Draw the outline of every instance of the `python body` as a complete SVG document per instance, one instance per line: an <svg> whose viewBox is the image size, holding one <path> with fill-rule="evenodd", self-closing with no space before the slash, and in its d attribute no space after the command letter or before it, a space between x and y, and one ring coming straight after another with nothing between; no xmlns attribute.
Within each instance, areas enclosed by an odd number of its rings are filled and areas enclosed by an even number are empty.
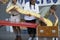
<svg viewBox="0 0 60 40"><path fill-rule="evenodd" d="M22 14L29 14L38 18L42 17L39 15L41 14L37 14L37 13L26 10L24 10L18 6L16 5L11 5L10 7L6 9L6 12L8 12L14 8L15 8L15 10ZM53 26L53 24L49 19L43 18L47 25L48 26Z"/></svg>

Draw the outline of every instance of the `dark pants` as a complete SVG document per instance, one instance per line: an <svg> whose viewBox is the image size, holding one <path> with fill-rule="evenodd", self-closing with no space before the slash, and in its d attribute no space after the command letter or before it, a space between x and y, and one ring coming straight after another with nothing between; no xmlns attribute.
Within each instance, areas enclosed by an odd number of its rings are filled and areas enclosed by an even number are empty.
<svg viewBox="0 0 60 40"><path fill-rule="evenodd" d="M21 32L20 27L16 26L18 27L14 26L13 27L14 32L16 35L16 39L14 40L21 40L21 34L20 36Z"/></svg>
<svg viewBox="0 0 60 40"><path fill-rule="evenodd" d="M36 33L36 28L28 28L27 31L28 29L28 34L33 34L34 37ZM25 22L30 23L36 23L36 19L32 20L25 20Z"/></svg>

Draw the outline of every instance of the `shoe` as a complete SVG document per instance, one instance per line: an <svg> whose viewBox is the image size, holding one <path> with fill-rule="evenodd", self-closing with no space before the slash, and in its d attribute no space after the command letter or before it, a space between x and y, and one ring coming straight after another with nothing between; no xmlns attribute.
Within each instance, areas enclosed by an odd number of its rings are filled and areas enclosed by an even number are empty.
<svg viewBox="0 0 60 40"><path fill-rule="evenodd" d="M32 36L31 38L30 36L28 40L32 40Z"/></svg>
<svg viewBox="0 0 60 40"><path fill-rule="evenodd" d="M38 37L35 37L34 40L38 40Z"/></svg>

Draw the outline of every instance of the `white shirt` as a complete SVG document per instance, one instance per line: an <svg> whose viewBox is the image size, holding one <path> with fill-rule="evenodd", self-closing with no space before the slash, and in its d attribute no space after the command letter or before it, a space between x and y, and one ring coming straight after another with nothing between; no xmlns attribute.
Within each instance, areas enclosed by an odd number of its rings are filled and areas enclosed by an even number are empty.
<svg viewBox="0 0 60 40"><path fill-rule="evenodd" d="M35 3L35 7L34 9L34 4L33 6L32 4L30 8L30 4L31 3L27 2L24 7L24 10L34 11L33 12L39 13L39 8L38 4ZM24 18L26 20L32 20L37 19L33 16L29 16L25 15Z"/></svg>
<svg viewBox="0 0 60 40"><path fill-rule="evenodd" d="M20 22L20 14L18 12L14 11L15 12L11 12L11 15L9 20L12 22ZM20 7L21 8L22 8L21 4L17 1L16 5ZM7 6L8 9L11 5L12 3L13 2L9 2ZM12 14L16 15L17 16L12 16Z"/></svg>

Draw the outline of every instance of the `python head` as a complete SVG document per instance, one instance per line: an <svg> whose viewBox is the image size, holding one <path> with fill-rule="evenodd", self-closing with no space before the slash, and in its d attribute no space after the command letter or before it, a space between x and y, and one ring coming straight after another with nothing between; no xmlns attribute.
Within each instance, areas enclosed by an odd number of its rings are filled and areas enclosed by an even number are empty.
<svg viewBox="0 0 60 40"><path fill-rule="evenodd" d="M0 4L6 4L8 1L9 0L0 0Z"/></svg>

